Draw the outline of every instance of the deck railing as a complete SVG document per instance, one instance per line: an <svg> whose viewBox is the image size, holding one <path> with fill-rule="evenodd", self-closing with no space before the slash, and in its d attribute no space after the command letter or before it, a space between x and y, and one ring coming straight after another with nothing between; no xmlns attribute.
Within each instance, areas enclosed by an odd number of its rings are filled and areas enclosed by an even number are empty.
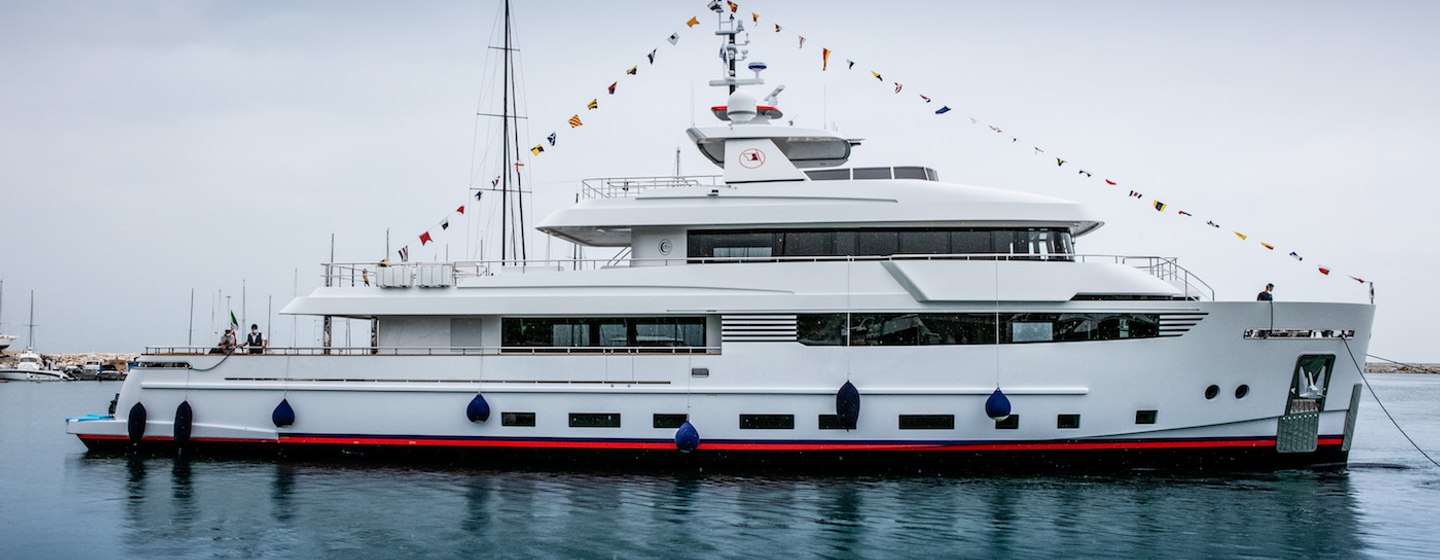
<svg viewBox="0 0 1440 560"><path fill-rule="evenodd" d="M635 197L644 192L667 188L684 187L717 186L723 184L719 175L703 175L699 176L669 176L593 178L582 180L580 189L581 199L603 199Z"/></svg>
<svg viewBox="0 0 1440 560"><path fill-rule="evenodd" d="M1044 261L1060 263L1079 262L1103 262L1131 266L1169 283L1191 298L1214 301L1214 288L1179 264L1176 257L1087 254L993 254L925 254L874 256L829 256L650 258L618 257L599 259L557 259L539 260L427 262L401 263L324 263L326 284L332 286L376 286L390 288L440 288L453 286L458 280L502 274L527 274L629 267L748 263L846 262L961 260L972 261Z"/></svg>
<svg viewBox="0 0 1440 560"><path fill-rule="evenodd" d="M654 346L630 347L548 347L526 346L485 347L269 347L258 353L250 353L247 348L238 348L228 351L219 347L199 346L146 346L145 356L193 355L206 355L238 357L261 356L486 356L513 355L569 355L582 356L719 354L720 347L678 346L674 347Z"/></svg>

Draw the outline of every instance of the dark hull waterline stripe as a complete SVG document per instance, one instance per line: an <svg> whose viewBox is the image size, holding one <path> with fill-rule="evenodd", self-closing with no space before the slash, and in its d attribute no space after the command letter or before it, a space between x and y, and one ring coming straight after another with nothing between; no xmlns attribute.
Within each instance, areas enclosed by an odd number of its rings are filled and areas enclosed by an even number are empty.
<svg viewBox="0 0 1440 560"><path fill-rule="evenodd" d="M885 442L805 441L786 442L702 441L699 450L790 452L823 451L880 452L938 452L1090 451L1103 450L1165 450L1237 448L1275 448L1275 437L1256 437L1250 438L1177 439L1014 442L934 441ZM190 438L191 443L256 444L267 445L345 445L399 447L453 447L591 450L674 450L673 442L667 440L475 438L285 434L278 440L230 438ZM127 441L127 436L79 435L82 442ZM1343 442L1343 436L1321 436L1317 442L1320 447L1339 447ZM173 442L173 438L165 436L144 437L145 442Z"/></svg>

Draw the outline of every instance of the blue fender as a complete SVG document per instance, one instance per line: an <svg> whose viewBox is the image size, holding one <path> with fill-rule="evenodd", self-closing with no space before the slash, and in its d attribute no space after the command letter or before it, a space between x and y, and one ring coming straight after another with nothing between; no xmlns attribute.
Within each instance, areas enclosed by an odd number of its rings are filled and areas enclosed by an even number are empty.
<svg viewBox="0 0 1440 560"><path fill-rule="evenodd" d="M146 428L147 418L147 412L142 403L138 402L130 409L127 420L127 430L129 438L132 443L139 443L142 439Z"/></svg>
<svg viewBox="0 0 1440 560"><path fill-rule="evenodd" d="M985 409L986 415L997 422L1002 421L1010 416L1012 408L1009 400L998 387L988 398L985 403Z"/></svg>
<svg viewBox="0 0 1440 560"><path fill-rule="evenodd" d="M484 398L482 394L477 393L467 406L466 411L467 418L472 422L486 422L490 416L491 411L487 401Z"/></svg>
<svg viewBox="0 0 1440 560"><path fill-rule="evenodd" d="M836 394L836 415L841 426L847 430L856 429L860 413L861 399L858 390L850 381L846 381Z"/></svg>
<svg viewBox="0 0 1440 560"><path fill-rule="evenodd" d="M191 435L193 419L193 410L188 400L181 403L176 410L173 426L173 433L174 441L177 446L183 446L188 444Z"/></svg>
<svg viewBox="0 0 1440 560"><path fill-rule="evenodd" d="M272 422L277 428L291 426L294 424L296 418L294 410L287 399L283 399L276 407L272 413Z"/></svg>
<svg viewBox="0 0 1440 560"><path fill-rule="evenodd" d="M700 438L697 429L687 420L678 428L674 438L676 448L683 453L687 453L698 448L700 442Z"/></svg>

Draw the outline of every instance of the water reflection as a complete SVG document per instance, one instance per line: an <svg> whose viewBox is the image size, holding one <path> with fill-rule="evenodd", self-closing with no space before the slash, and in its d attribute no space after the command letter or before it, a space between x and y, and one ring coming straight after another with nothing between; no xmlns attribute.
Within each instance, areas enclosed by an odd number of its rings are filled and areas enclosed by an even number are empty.
<svg viewBox="0 0 1440 560"><path fill-rule="evenodd" d="M1260 556L1353 557L1363 549L1348 475L1302 472L1208 478L1132 474L1108 476L937 478L583 474L571 472L507 472L437 467L418 469L392 466L159 458L93 457L74 465L101 473L123 469L127 476L111 477L111 493L126 495L122 540L131 555L281 555L447 556L466 551L501 551L514 556L816 556L839 558L941 553L966 557L1032 557L1063 549L1070 555L1142 557L1185 556Z"/></svg>

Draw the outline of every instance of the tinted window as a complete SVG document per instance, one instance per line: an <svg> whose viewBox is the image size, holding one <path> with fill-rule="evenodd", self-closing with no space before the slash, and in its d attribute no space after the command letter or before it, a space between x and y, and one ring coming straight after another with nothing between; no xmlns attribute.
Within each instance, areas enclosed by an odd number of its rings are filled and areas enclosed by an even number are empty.
<svg viewBox="0 0 1440 560"><path fill-rule="evenodd" d="M792 232L784 234L783 255L788 256L823 256L835 254L833 240L835 235L831 232Z"/></svg>
<svg viewBox="0 0 1440 560"><path fill-rule="evenodd" d="M858 255L881 256L894 255L898 247L898 233L893 231L861 230L857 234L858 239L857 250Z"/></svg>
<svg viewBox="0 0 1440 560"><path fill-rule="evenodd" d="M943 231L908 231L900 233L899 254L951 254L950 236L949 232Z"/></svg>
<svg viewBox="0 0 1440 560"><path fill-rule="evenodd" d="M951 233L952 252L959 254L982 254L995 252L992 237L992 231L955 231Z"/></svg>
<svg viewBox="0 0 1440 560"><path fill-rule="evenodd" d="M921 167L894 167L894 179L919 179L923 180L928 178L926 173L926 169Z"/></svg>
<svg viewBox="0 0 1440 560"><path fill-rule="evenodd" d="M688 347L699 348L705 346L705 317L639 317L635 318L502 318L502 346L508 348L567 348L642 347Z"/></svg>
<svg viewBox="0 0 1440 560"><path fill-rule="evenodd" d="M879 346L964 345L1112 340L1136 338L1154 338L1159 336L1159 316L1154 314L1110 313L1099 312L1074 314L1010 313L885 313L851 314L837 313L797 315L797 341L812 346Z"/></svg>
<svg viewBox="0 0 1440 560"><path fill-rule="evenodd" d="M843 345L846 327L846 314L811 314L797 316L797 338L803 344L815 346L836 346Z"/></svg>
<svg viewBox="0 0 1440 560"><path fill-rule="evenodd" d="M1069 231L1054 229L1005 229L983 228L943 229L897 229L865 228L850 230L797 230L764 232L712 231L693 231L688 233L687 254L693 258L728 259L765 259L771 257L857 256L880 257L902 254L953 254L962 255L985 254L1018 255L1010 258L1071 260L1068 256L1054 257L1074 253Z"/></svg>
<svg viewBox="0 0 1440 560"><path fill-rule="evenodd" d="M880 167L878 168L857 168L853 169L853 178L857 180L892 179L892 172L890 167Z"/></svg>

